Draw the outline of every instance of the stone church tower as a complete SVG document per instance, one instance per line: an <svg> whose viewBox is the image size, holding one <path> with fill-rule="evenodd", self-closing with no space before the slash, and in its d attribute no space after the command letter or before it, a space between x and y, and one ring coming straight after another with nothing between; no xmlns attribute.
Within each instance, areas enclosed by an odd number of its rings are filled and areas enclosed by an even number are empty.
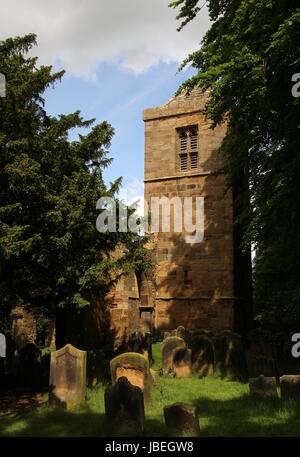
<svg viewBox="0 0 300 457"><path fill-rule="evenodd" d="M145 125L145 198L149 206L152 197L179 197L183 201L184 197L204 197L204 236L203 241L191 243L186 242L186 233L174 232L174 223L169 232L160 232L154 235L156 239L155 255L157 263L155 275L155 288L153 304L153 317L155 329L173 329L180 324L190 328L233 329L245 334L245 322L251 320L251 288L250 284L251 262L249 255L241 254L237 246L238 237L233 228L233 194L232 189L227 190L225 175L215 173L222 163L217 151L226 133L226 126L220 126L212 131L209 120L205 118L204 109L208 97L197 88L188 96L183 94L175 97L162 106L144 110L143 117Z"/></svg>

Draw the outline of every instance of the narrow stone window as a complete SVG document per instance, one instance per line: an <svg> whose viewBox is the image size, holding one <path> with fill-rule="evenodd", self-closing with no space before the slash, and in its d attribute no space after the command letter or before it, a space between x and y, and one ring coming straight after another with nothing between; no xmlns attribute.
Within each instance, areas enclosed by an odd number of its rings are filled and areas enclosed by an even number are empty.
<svg viewBox="0 0 300 457"><path fill-rule="evenodd" d="M197 169L198 167L198 131L197 127L188 127L178 130L179 136L179 168L181 172Z"/></svg>

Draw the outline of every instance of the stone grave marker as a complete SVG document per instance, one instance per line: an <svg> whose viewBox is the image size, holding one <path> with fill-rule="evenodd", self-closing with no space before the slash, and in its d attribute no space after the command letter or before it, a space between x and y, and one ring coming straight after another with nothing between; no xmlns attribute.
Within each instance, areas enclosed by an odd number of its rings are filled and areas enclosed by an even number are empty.
<svg viewBox="0 0 300 457"><path fill-rule="evenodd" d="M183 437L185 436L196 437L200 435L200 428L198 416L196 409L194 406L183 403L176 403L171 405L164 407L164 415L167 432L168 436L177 437Z"/></svg>
<svg viewBox="0 0 300 457"><path fill-rule="evenodd" d="M149 402L151 397L151 385L152 381L150 371L148 359L144 355L137 353L131 352L133 353L125 353L118 356L111 360L110 365L112 383L115 384L119 378L126 377L131 384L140 388L144 394L144 398L145 402Z"/></svg>
<svg viewBox="0 0 300 457"><path fill-rule="evenodd" d="M85 400L86 388L86 351L82 351L74 347L70 344L68 344L57 351L51 353L50 366L50 377L49 400L50 404L65 407L73 406L82 404Z"/></svg>
<svg viewBox="0 0 300 457"><path fill-rule="evenodd" d="M213 340L215 365L215 368L219 370L222 378L244 382L248 380L248 372L245 352L240 335L237 334L230 331L223 331L215 336Z"/></svg>
<svg viewBox="0 0 300 457"><path fill-rule="evenodd" d="M172 367L173 371L178 378L183 378L191 376L192 372L191 363L191 350L186 348L175 348L173 351L173 358Z"/></svg>
<svg viewBox="0 0 300 457"><path fill-rule="evenodd" d="M214 370L214 351L212 342L210 338L203 334L197 334L192 337L190 344L191 350L192 371L195 373L199 373L200 376L208 376L213 374Z"/></svg>
<svg viewBox="0 0 300 457"><path fill-rule="evenodd" d="M278 396L277 388L276 379L275 377L265 377L262 375L258 376L260 377L254 378L250 378L249 381L249 387L250 395L262 397L266 397L277 398Z"/></svg>
<svg viewBox="0 0 300 457"><path fill-rule="evenodd" d="M284 398L300 398L300 375L284 375L280 377L280 383L281 397Z"/></svg>
<svg viewBox="0 0 300 457"><path fill-rule="evenodd" d="M138 387L131 384L127 377L119 377L115 384L106 388L104 397L105 401L105 417L107 430L111 434L117 433L118 436L125 434L130 430L134 432L143 432L145 424L145 416L143 394L142 390Z"/></svg>
<svg viewBox="0 0 300 457"><path fill-rule="evenodd" d="M190 341L191 335L188 329L187 329L183 326L178 326L176 330L176 336L180 337L181 338L185 341L188 346Z"/></svg>
<svg viewBox="0 0 300 457"><path fill-rule="evenodd" d="M176 336L172 336L167 338L163 341L162 350L162 357L163 373L167 374L171 369L172 371L173 363L173 350L179 348L186 348L186 344L184 340L181 338Z"/></svg>

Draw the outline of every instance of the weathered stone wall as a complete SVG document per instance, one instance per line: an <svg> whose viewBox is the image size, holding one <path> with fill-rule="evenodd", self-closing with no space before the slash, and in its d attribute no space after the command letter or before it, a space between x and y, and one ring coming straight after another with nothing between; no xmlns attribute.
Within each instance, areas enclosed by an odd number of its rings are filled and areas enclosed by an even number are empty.
<svg viewBox="0 0 300 457"><path fill-rule="evenodd" d="M155 278L156 289L155 312L155 326L159 328L173 328L180 324L192 328L203 327L219 328L234 328L234 284L232 210L232 190L226 191L225 175L212 175L221 166L221 160L216 151L221 143L226 131L226 126L210 129L210 123L204 116L205 97L197 92L190 97L177 97L162 107L144 110L145 132L145 197L149 206L151 197L181 197L204 197L204 219L205 229L203 242L189 245L185 240L185 231L175 233L171 224L171 233L159 233L156 237L156 258L158 263ZM199 138L198 169L190 171L179 171L179 143L177 128L197 125Z"/></svg>

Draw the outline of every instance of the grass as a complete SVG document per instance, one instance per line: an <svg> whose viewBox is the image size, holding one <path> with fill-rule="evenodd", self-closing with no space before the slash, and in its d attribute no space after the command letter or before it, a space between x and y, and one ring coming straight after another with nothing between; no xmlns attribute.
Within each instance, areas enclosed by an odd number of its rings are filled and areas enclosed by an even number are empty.
<svg viewBox="0 0 300 457"><path fill-rule="evenodd" d="M194 377L186 379L179 379L167 377L159 377L159 384L152 389L152 402L146 409L146 423L145 436L166 436L163 414L163 406L181 401L195 405L198 411L202 436L300 436L300 401L276 399L256 399L249 396L248 391L248 385L236 382L224 381L214 377L201 379ZM104 436L104 386L99 386L87 391L87 401L84 407L66 411L58 410L48 406L44 405L26 412L10 413L0 412L0 436ZM153 369L159 370L161 366L161 345L156 343L153 347L154 364Z"/></svg>

